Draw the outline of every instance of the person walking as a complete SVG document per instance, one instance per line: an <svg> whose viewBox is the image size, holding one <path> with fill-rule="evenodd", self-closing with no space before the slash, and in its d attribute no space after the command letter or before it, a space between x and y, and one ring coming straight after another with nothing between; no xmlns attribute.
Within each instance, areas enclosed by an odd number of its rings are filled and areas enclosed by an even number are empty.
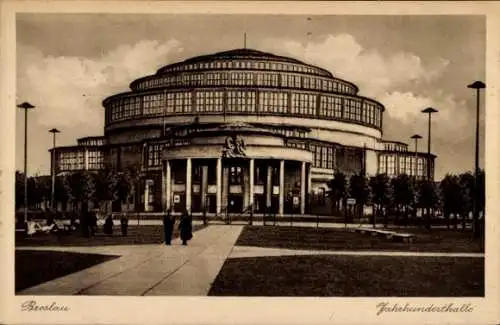
<svg viewBox="0 0 500 325"><path fill-rule="evenodd" d="M122 215L120 221L122 236L126 237L128 232L128 224L129 222L128 217L125 213L123 214Z"/></svg>
<svg viewBox="0 0 500 325"><path fill-rule="evenodd" d="M179 227L181 240L182 240L182 245L187 245L187 241L192 239L192 220L190 215L187 209L186 209L183 214L180 221Z"/></svg>
<svg viewBox="0 0 500 325"><path fill-rule="evenodd" d="M170 207L166 212L163 217L164 235L165 241L165 245L171 245L171 241L173 233L175 218L172 214L172 211Z"/></svg>
<svg viewBox="0 0 500 325"><path fill-rule="evenodd" d="M108 215L105 220L104 227L104 233L109 236L112 236L113 228L113 222L112 215Z"/></svg>

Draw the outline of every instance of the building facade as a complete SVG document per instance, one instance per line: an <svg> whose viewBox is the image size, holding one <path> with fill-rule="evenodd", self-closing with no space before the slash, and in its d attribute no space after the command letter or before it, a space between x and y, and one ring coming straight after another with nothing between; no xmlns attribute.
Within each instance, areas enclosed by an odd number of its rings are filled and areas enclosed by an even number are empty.
<svg viewBox="0 0 500 325"><path fill-rule="evenodd" d="M104 100L105 118L104 136L79 139L77 146L56 148L56 171L60 173L83 169L97 170L106 166L119 171L132 167L140 170L142 177L141 211L160 211L171 208L177 211L186 209L193 213L243 213L250 209L257 213L270 212L280 214L304 214L311 210L310 194L328 191L327 183L335 173L373 175L384 172L392 177L402 173L422 179L427 173L427 163L431 164L432 176L435 156L408 150L407 144L384 140L382 134L384 106L375 100L358 95L358 88L354 84L336 77L329 71L294 59L248 49L239 49L193 58L161 68L153 75L137 79L130 84L130 91L114 95Z"/></svg>

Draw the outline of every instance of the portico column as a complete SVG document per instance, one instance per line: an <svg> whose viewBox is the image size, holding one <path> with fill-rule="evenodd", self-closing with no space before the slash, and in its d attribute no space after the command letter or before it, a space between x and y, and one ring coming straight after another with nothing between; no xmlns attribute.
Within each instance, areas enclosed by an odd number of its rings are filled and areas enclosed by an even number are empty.
<svg viewBox="0 0 500 325"><path fill-rule="evenodd" d="M192 178L192 163L191 158L187 158L186 163L186 208L190 213L191 209L191 202Z"/></svg>
<svg viewBox="0 0 500 325"><path fill-rule="evenodd" d="M165 178L166 178L165 189L165 193L166 205L165 203L166 210L170 209L171 207L171 164L169 160L168 159L165 163L166 167Z"/></svg>
<svg viewBox="0 0 500 325"><path fill-rule="evenodd" d="M284 174L285 170L284 169L285 161L283 160L280 161L279 176L279 214L282 215L283 215L284 211Z"/></svg>
<svg viewBox="0 0 500 325"><path fill-rule="evenodd" d="M306 190L306 163L302 161L301 166L301 172L300 191L300 212L301 214L305 214L305 210Z"/></svg>
<svg viewBox="0 0 500 325"><path fill-rule="evenodd" d="M201 185L200 191L201 195L201 201L202 211L205 211L207 207L206 204L207 191L208 183L208 167L209 166L206 165L202 166Z"/></svg>
<svg viewBox="0 0 500 325"><path fill-rule="evenodd" d="M272 189L273 189L272 180L272 174L273 170L272 166L268 166L267 170L266 189L266 208L267 208L271 207Z"/></svg>
<svg viewBox="0 0 500 325"><path fill-rule="evenodd" d="M216 213L219 214L221 213L222 199L222 160L221 158L217 158L216 169L216 186L217 190L216 195Z"/></svg>
<svg viewBox="0 0 500 325"><path fill-rule="evenodd" d="M254 202L254 158L250 159L249 168L249 206L253 206Z"/></svg>

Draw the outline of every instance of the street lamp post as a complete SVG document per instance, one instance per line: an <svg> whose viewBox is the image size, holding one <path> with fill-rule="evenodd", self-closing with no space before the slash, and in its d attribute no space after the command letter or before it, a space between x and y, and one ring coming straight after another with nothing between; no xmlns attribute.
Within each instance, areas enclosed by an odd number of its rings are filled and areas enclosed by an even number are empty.
<svg viewBox="0 0 500 325"><path fill-rule="evenodd" d="M485 88L486 86L483 82L479 81L474 82L466 87L473 89L476 89L476 115L475 154L475 191L473 209L473 230L474 238L479 238L479 209L478 205L479 197L479 184L478 180L479 176L479 126L480 104L480 90Z"/></svg>
<svg viewBox="0 0 500 325"><path fill-rule="evenodd" d="M419 139L422 139L422 136L418 134L415 134L411 136L411 139L414 139L415 145L415 158L414 175L414 179L415 181L417 176L418 170L417 168L418 164L418 143Z"/></svg>
<svg viewBox="0 0 500 325"><path fill-rule="evenodd" d="M439 111L431 107L429 107L421 111L428 114L428 136L427 157L427 180L430 185L431 179L431 126L431 117L433 113L437 113ZM427 228L430 229L431 217L431 208L427 206Z"/></svg>
<svg viewBox="0 0 500 325"><path fill-rule="evenodd" d="M429 107L421 111L428 114L428 136L427 165L427 180L431 182L431 161L430 157L431 151L431 117L433 113L437 113L439 111L431 107Z"/></svg>
<svg viewBox="0 0 500 325"><path fill-rule="evenodd" d="M27 138L28 116L28 110L33 109L36 107L27 102L24 102L16 106L19 108L24 109L25 113L25 120L24 127L25 131L24 138L25 136L24 143L24 223L25 227L28 220L28 192L27 187L28 189L27 183L28 185L27 168Z"/></svg>
<svg viewBox="0 0 500 325"><path fill-rule="evenodd" d="M51 210L54 210L55 196L55 178L56 174L55 169L55 163L56 157L55 153L56 147L56 134L61 132L58 129L54 128L48 131L53 134L53 139L52 157L51 162L51 175L52 179L51 192L51 205L50 203Z"/></svg>

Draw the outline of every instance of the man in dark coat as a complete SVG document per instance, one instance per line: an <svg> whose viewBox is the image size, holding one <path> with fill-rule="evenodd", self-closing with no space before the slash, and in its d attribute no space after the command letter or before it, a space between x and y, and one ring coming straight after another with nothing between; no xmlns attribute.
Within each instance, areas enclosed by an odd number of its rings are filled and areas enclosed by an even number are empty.
<svg viewBox="0 0 500 325"><path fill-rule="evenodd" d="M165 240L165 245L171 245L171 241L173 233L175 218L172 214L172 210L169 208L166 213L163 217L164 234Z"/></svg>
<svg viewBox="0 0 500 325"><path fill-rule="evenodd" d="M113 220L111 215L108 215L105 220L104 227L104 233L109 236L112 236L113 228Z"/></svg>
<svg viewBox="0 0 500 325"><path fill-rule="evenodd" d="M128 230L128 221L129 223L128 216L126 214L122 214L120 221L121 230L122 234L123 237L127 236Z"/></svg>
<svg viewBox="0 0 500 325"><path fill-rule="evenodd" d="M191 239L192 239L192 220L190 215L188 211L186 209L181 218L180 225L179 223L180 236L182 241L182 245L187 245L187 241Z"/></svg>
<svg viewBox="0 0 500 325"><path fill-rule="evenodd" d="M90 233L89 228L89 212L84 210L81 212L80 213L80 228L82 232L83 237L89 237Z"/></svg>

